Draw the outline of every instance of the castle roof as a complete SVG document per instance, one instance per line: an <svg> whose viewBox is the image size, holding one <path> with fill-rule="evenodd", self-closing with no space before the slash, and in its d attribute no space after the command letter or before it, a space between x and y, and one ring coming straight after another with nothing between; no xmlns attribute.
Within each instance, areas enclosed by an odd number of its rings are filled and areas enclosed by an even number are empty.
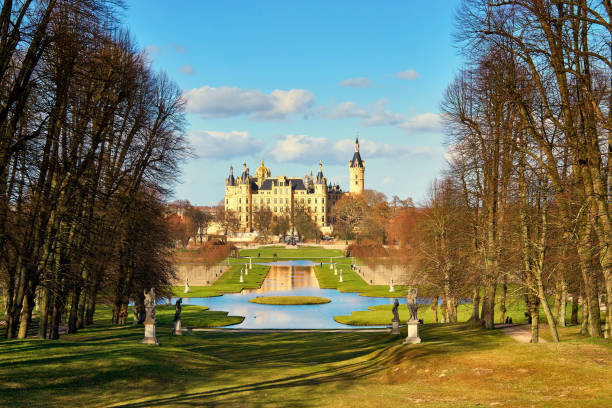
<svg viewBox="0 0 612 408"><path fill-rule="evenodd" d="M260 190L272 190L273 187L281 186L278 179L265 179L259 189ZM302 179L287 179L292 190L307 190Z"/></svg>
<svg viewBox="0 0 612 408"><path fill-rule="evenodd" d="M261 164L257 170L256 171L256 177L259 178L265 178L270 177L271 173L269 169L270 168L265 167L264 163L264 159L262 157L261 162Z"/></svg>
<svg viewBox="0 0 612 408"><path fill-rule="evenodd" d="M353 157L350 163L350 168L354 168L356 167L360 168L364 167L363 162L359 153L359 143L358 138L357 136L355 143L355 152Z"/></svg>
<svg viewBox="0 0 612 408"><path fill-rule="evenodd" d="M226 184L230 186L234 186L236 184L235 179L233 173L233 166L230 166L230 172L229 176L226 180Z"/></svg>
<svg viewBox="0 0 612 408"><path fill-rule="evenodd" d="M323 175L322 168L322 163L320 160L319 165L319 170L315 180L316 185L317 184L323 184L325 180Z"/></svg>

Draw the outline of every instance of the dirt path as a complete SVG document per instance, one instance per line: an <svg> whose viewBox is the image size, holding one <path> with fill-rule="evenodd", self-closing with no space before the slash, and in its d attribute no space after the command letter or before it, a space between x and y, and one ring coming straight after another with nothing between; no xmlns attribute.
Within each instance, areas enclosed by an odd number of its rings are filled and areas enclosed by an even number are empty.
<svg viewBox="0 0 612 408"><path fill-rule="evenodd" d="M531 339L531 333L527 330L525 330L522 326L516 325L507 325L497 325L496 327L501 331L515 340L521 343L530 343ZM541 343L546 343L547 341L540 336L538 341Z"/></svg>

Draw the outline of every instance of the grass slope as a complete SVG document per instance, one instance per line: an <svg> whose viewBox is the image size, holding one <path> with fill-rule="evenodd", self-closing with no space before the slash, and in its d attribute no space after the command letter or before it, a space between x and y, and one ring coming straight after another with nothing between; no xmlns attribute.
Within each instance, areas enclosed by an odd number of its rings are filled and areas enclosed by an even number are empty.
<svg viewBox="0 0 612 408"><path fill-rule="evenodd" d="M394 285L395 292L389 292L389 285L368 285L356 272L352 271L349 264L341 264L337 266L338 271L338 275L334 275L333 269L329 269L329 265L315 266L314 269L321 288L336 289L342 292L356 292L363 296L382 297L401 297L407 295L407 288L402 285ZM342 269L343 283L339 283L339 274Z"/></svg>
<svg viewBox="0 0 612 408"><path fill-rule="evenodd" d="M342 250L334 249L329 249L322 247L303 247L287 249L283 247L263 247L255 249L244 249L240 251L240 257L255 257L259 254L262 259L269 262L276 252L278 258L300 259L319 258L324 262L329 262L329 257L344 257L344 253ZM336 263L339 260L335 259ZM346 258L348 261L350 258Z"/></svg>
<svg viewBox="0 0 612 408"><path fill-rule="evenodd" d="M98 319L95 325L76 334L63 336L59 341L29 340L0 340L0 406L90 407L111 406L133 407L166 406L264 407L378 407L383 406L456 407L489 406L520 407L599 407L612 405L612 389L610 379L612 348L608 341L579 339L559 344L519 344L498 331L471 328L466 325L422 325L423 344L407 346L401 344L402 337L383 333L211 333L170 337L170 328L158 328L159 347L142 345L143 328L130 326L114 327L104 324Z"/></svg>
<svg viewBox="0 0 612 408"><path fill-rule="evenodd" d="M190 326L195 327L218 327L237 324L241 323L245 318L241 316L228 316L228 313L223 311L211 311L205 306L183 304L181 314L181 325L184 327ZM175 305L157 305L155 309L156 324L158 328L173 328L175 309ZM110 322L112 315L112 307L103 305L98 305L96 309L96 318L102 323ZM133 312L133 307L129 306L128 311L130 318Z"/></svg>
<svg viewBox="0 0 612 408"><path fill-rule="evenodd" d="M175 286L173 289L174 295L178 297L206 297L219 296L225 293L238 293L246 288L253 289L259 288L269 271L270 267L263 265L257 265L253 264L253 268L248 271L248 275L243 275L244 282L240 284L240 271L244 269L244 265L232 265L230 269L226 272L215 282L210 286L190 286L190 293L184 293L184 286Z"/></svg>
<svg viewBox="0 0 612 408"><path fill-rule="evenodd" d="M259 296L248 301L254 303L260 304L279 305L307 305L322 304L331 302L331 300L323 297L311 296Z"/></svg>
<svg viewBox="0 0 612 408"><path fill-rule="evenodd" d="M391 325L392 313L392 305L379 305L370 307L366 311L354 311L350 316L335 316L334 320L340 323L355 326L384 325ZM423 319L425 323L433 323L433 314L430 305L420 305L418 312L419 319ZM470 318L472 309L471 305L460 305L458 308L458 317L459 321L466 321ZM400 304L398 309L401 322L406 322L410 316L406 304Z"/></svg>

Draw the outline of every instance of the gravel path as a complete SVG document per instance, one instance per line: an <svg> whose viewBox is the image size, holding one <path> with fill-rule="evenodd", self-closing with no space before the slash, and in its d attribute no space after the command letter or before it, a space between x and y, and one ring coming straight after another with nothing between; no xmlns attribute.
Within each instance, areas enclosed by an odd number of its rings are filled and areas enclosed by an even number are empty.
<svg viewBox="0 0 612 408"><path fill-rule="evenodd" d="M495 325L501 331L515 340L521 343L530 343L531 339L531 333L522 326L518 325L508 325L502 324L504 325ZM547 341L540 336L538 341L541 343L546 343Z"/></svg>

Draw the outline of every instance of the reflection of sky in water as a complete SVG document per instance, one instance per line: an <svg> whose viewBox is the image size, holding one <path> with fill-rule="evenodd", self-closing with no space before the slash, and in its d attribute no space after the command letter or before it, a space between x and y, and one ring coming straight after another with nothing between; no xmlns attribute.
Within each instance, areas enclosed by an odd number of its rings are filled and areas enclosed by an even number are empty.
<svg viewBox="0 0 612 408"><path fill-rule="evenodd" d="M370 306L393 303L394 298L377 298L360 296L356 293L341 293L334 289L320 289L314 271L309 267L304 267L303 261L285 261L286 266L279 266L279 262L274 264L261 288L256 290L246 290L238 294L226 294L220 297L204 298L184 298L185 303L208 306L212 310L228 311L230 315L245 316L245 320L239 325L229 326L235 328L269 329L276 328L344 328L349 327L333 321L333 317L337 315L347 315L356 310L365 310ZM315 305L289 305L285 306L271 305L249 304L248 300L262 295L269 296L319 296L331 299L330 303ZM393 316L389 311L389 325ZM400 298L400 302L406 301Z"/></svg>

